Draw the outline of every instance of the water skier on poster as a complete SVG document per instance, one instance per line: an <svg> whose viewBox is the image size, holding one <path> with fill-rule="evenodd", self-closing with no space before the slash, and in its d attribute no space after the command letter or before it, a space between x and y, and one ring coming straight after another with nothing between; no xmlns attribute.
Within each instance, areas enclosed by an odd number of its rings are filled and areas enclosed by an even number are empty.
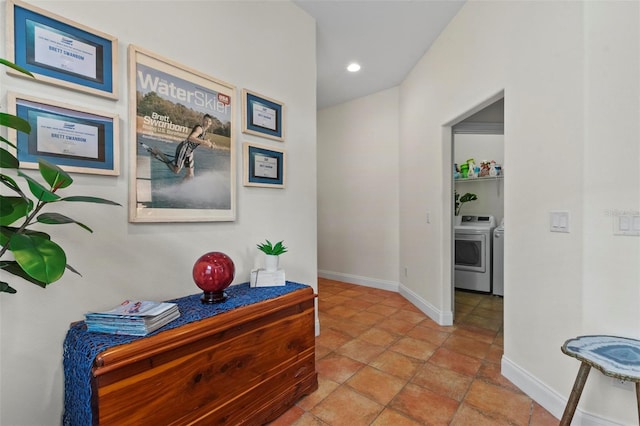
<svg viewBox="0 0 640 426"><path fill-rule="evenodd" d="M207 131L213 123L213 119L211 115L205 114L202 120L202 124L195 125L191 131L188 137L177 146L173 160L171 160L162 152L155 147L151 147L143 143L143 147L155 157L166 164L173 173L178 174L184 168L186 169L185 180L193 178L195 165L194 156L193 152L198 146L203 145L213 149L216 146L205 138Z"/></svg>
<svg viewBox="0 0 640 426"><path fill-rule="evenodd" d="M205 114L201 125L195 125L187 139L180 143L176 149L175 155L173 163L168 164L169 168L177 175L185 166L186 170L185 179L193 178L194 174L194 158L193 151L200 145L204 145L214 149L213 143L205 139L206 132L213 123L213 119L211 115Z"/></svg>

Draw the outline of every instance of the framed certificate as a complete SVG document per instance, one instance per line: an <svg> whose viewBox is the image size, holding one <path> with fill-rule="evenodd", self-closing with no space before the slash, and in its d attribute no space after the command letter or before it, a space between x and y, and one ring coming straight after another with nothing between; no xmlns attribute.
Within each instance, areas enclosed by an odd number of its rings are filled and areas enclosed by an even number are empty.
<svg viewBox="0 0 640 426"><path fill-rule="evenodd" d="M249 186L279 188L285 188L285 177L286 155L284 150L247 143L243 143L243 150L244 186Z"/></svg>
<svg viewBox="0 0 640 426"><path fill-rule="evenodd" d="M27 134L9 129L9 137L17 142L15 154L23 168L38 169L38 158L43 158L69 172L109 175L119 175L119 139L118 115L102 112L94 111L38 98L8 92L9 112L25 120L31 125L31 132Z"/></svg>
<svg viewBox="0 0 640 426"><path fill-rule="evenodd" d="M243 88L242 103L242 109L243 113L242 128L243 133L251 134L268 138L280 141L284 141L284 105L283 103L247 90Z"/></svg>
<svg viewBox="0 0 640 426"><path fill-rule="evenodd" d="M117 99L117 39L113 37L17 0L7 0L7 56L10 61L30 71L40 81L109 98ZM24 75L8 68L10 74L23 77Z"/></svg>

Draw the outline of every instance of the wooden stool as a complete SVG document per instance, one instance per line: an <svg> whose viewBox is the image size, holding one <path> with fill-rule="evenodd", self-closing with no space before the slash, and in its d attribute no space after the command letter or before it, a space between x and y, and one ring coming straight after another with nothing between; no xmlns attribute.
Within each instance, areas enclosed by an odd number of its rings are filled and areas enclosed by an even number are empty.
<svg viewBox="0 0 640 426"><path fill-rule="evenodd" d="M640 420L640 340L604 335L593 335L589 336L581 336L567 340L561 348L562 352L583 362L580 367L572 390L559 426L569 426L573 417L591 367L598 369L605 375L621 380L635 383L636 395L639 416Z"/></svg>

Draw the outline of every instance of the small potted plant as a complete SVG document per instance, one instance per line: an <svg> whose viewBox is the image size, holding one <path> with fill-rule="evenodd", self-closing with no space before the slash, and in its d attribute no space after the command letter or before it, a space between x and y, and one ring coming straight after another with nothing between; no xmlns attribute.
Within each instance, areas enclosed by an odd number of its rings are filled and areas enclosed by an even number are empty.
<svg viewBox="0 0 640 426"><path fill-rule="evenodd" d="M455 201L454 199L455 205L454 210L455 220L455 224L458 226L461 222L460 212L462 205L468 202L473 201L478 199L476 194L468 192L461 196L455 190Z"/></svg>
<svg viewBox="0 0 640 426"><path fill-rule="evenodd" d="M287 248L283 245L283 241L279 241L274 245L268 240L264 243L257 244L258 249L265 254L265 268L267 272L273 272L277 271L279 263L279 255L287 252Z"/></svg>

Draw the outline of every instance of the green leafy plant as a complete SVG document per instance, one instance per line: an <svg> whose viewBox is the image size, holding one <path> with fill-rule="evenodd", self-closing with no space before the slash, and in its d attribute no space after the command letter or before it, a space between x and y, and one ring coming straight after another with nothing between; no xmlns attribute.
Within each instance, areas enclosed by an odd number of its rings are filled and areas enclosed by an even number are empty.
<svg viewBox="0 0 640 426"><path fill-rule="evenodd" d="M73 179L59 167L42 159L38 159L40 175L47 185L42 184L35 179L21 171L19 161L12 153L0 146L0 181L14 196L0 194L0 269L13 275L22 278L43 288L60 279L67 269L80 275L74 268L67 264L66 254L60 246L52 241L47 233L31 229L34 224L56 225L74 223L89 232L93 232L88 226L62 214L53 212L40 213L48 205L63 202L86 202L120 206L120 204L102 198L87 196L73 196L61 197L57 192L62 189L67 188L73 183ZM28 122L20 117L0 112L0 127L6 127L28 134L32 131ZM24 178L28 186L31 198L10 175L5 174L5 169L14 169L19 177ZM30 72L0 57L0 63L32 77ZM8 283L0 280L0 292L13 293L18 291ZM0 135L0 142L17 149L16 145ZM14 260L3 260L7 252L11 252Z"/></svg>
<svg viewBox="0 0 640 426"><path fill-rule="evenodd" d="M478 199L476 194L470 193L468 192L461 196L460 195L456 190L455 193L455 207L454 212L455 216L459 216L462 205L468 202L473 201Z"/></svg>
<svg viewBox="0 0 640 426"><path fill-rule="evenodd" d="M266 243L257 244L258 249L268 255L280 255L287 252L287 248L283 245L283 241L278 242L274 245L268 240L266 240Z"/></svg>

